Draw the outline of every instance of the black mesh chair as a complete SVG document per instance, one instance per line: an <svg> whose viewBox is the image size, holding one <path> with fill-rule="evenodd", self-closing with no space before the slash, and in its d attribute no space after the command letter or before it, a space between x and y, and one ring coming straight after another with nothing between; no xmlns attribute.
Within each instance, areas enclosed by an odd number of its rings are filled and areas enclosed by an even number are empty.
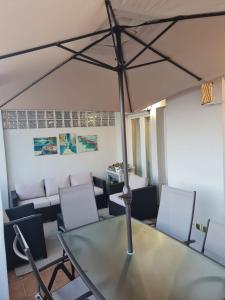
<svg viewBox="0 0 225 300"><path fill-rule="evenodd" d="M64 264L68 260L65 256L43 267L39 271L34 261L29 248L26 242L22 233L17 225L13 225L16 235L13 244L13 248L17 256L29 262L32 268L33 273L38 284L38 289L34 299L38 300L42 300L46 299L51 300L81 300L86 299L93 300L96 298L92 294L88 289L80 277L74 278L67 269ZM52 287L58 271L60 268L71 281L62 287L58 289L53 292L50 291ZM54 265L56 265L49 283L47 287L43 281L40 272ZM17 242L20 244L17 247Z"/></svg>

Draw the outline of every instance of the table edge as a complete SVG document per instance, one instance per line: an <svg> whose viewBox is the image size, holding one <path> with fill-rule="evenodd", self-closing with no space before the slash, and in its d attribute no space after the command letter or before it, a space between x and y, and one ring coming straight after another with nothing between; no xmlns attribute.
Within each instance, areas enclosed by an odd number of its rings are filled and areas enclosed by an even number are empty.
<svg viewBox="0 0 225 300"><path fill-rule="evenodd" d="M63 237L62 232L58 232L58 235L57 233L60 242L62 246L69 258L71 262L80 275L82 279L86 285L97 299L100 300L106 300L105 296L104 298L103 296L96 287L85 273L67 246Z"/></svg>

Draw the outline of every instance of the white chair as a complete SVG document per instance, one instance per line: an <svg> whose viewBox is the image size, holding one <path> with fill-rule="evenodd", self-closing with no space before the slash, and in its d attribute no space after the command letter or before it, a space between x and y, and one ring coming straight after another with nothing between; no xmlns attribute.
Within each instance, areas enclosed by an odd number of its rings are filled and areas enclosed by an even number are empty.
<svg viewBox="0 0 225 300"><path fill-rule="evenodd" d="M33 274L34 275L38 285L38 290L34 297L35 299L40 300L46 299L49 300L81 300L87 299L92 300L96 299L88 289L81 278L79 277L70 281L69 283L58 289L53 292L50 291L56 276L57 272L54 271L48 287L47 287L42 279L41 275L34 261L29 248L18 226L14 224L14 230L16 234L13 245L13 248L16 254L21 258L29 262L32 268ZM46 266L41 268L41 272L42 271L56 264L55 270L58 270L58 264L62 264L64 268L60 268L66 273L64 274L68 276L69 280L71 276L68 271L64 265L64 257L62 257L62 261L59 259L51 263ZM18 241L23 252L22 254L17 247L17 243Z"/></svg>
<svg viewBox="0 0 225 300"><path fill-rule="evenodd" d="M67 230L73 229L87 224L99 221L99 218L96 204L94 191L92 182L87 184L83 184L67 188L59 189L60 202L63 221L64 227Z"/></svg>
<svg viewBox="0 0 225 300"><path fill-rule="evenodd" d="M156 228L161 231L176 239L185 243L189 244L194 241L190 240L195 204L196 192L192 191L186 191L171 187L163 185L161 192L160 204L156 224Z"/></svg>
<svg viewBox="0 0 225 300"><path fill-rule="evenodd" d="M225 225L223 224L218 224L214 223L209 220L208 221L207 230L203 244L202 251L202 253L208 257L216 261L225 266Z"/></svg>

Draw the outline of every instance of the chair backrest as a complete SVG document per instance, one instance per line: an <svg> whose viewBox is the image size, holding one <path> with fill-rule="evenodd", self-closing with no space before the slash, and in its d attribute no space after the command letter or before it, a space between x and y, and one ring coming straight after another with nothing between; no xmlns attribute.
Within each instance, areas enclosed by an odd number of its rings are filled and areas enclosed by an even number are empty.
<svg viewBox="0 0 225 300"><path fill-rule="evenodd" d="M210 221L208 221L207 231L203 245L202 251L205 255L222 264L225 266L225 225L223 224L217 224Z"/></svg>
<svg viewBox="0 0 225 300"><path fill-rule="evenodd" d="M75 228L94 222L99 221L99 218L96 203L94 191L92 182L88 184L85 184L59 189L60 202L64 225L65 229L68 230Z"/></svg>
<svg viewBox="0 0 225 300"><path fill-rule="evenodd" d="M30 250L23 235L18 226L19 225L13 225L14 230L16 235L13 243L13 248L16 255L25 260L29 262L39 287L40 287L44 294L45 298L49 300L53 300L51 293L49 291L45 285L41 277L37 267L32 256L30 252ZM17 242L19 242L21 248L23 252L22 254L19 249L17 247ZM41 300L42 298L40 294L39 293L38 295Z"/></svg>
<svg viewBox="0 0 225 300"><path fill-rule="evenodd" d="M130 173L129 176L129 185L131 190L132 190L145 187L148 185L148 178L146 177L142 177L132 173Z"/></svg>
<svg viewBox="0 0 225 300"><path fill-rule="evenodd" d="M189 241L190 239L192 225L194 212L196 192L186 191L171 187L163 185L162 187L161 194L160 203L156 225L156 228L165 233L183 242Z"/></svg>

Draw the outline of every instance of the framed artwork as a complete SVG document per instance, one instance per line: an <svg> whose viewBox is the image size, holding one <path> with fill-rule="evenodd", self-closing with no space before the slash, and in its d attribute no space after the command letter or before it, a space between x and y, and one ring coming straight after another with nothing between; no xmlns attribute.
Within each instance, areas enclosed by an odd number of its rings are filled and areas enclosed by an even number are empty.
<svg viewBox="0 0 225 300"><path fill-rule="evenodd" d="M48 155L56 154L58 153L57 148L57 138L55 137L44 137L40 138L35 138L33 139L34 143L34 152L35 156Z"/></svg>
<svg viewBox="0 0 225 300"><path fill-rule="evenodd" d="M59 134L60 152L61 155L68 155L72 154L77 153L76 138L74 134L67 133L63 134L65 133L61 134Z"/></svg>
<svg viewBox="0 0 225 300"><path fill-rule="evenodd" d="M87 152L96 151L98 150L97 135L88 135L86 136L78 136L78 152Z"/></svg>

